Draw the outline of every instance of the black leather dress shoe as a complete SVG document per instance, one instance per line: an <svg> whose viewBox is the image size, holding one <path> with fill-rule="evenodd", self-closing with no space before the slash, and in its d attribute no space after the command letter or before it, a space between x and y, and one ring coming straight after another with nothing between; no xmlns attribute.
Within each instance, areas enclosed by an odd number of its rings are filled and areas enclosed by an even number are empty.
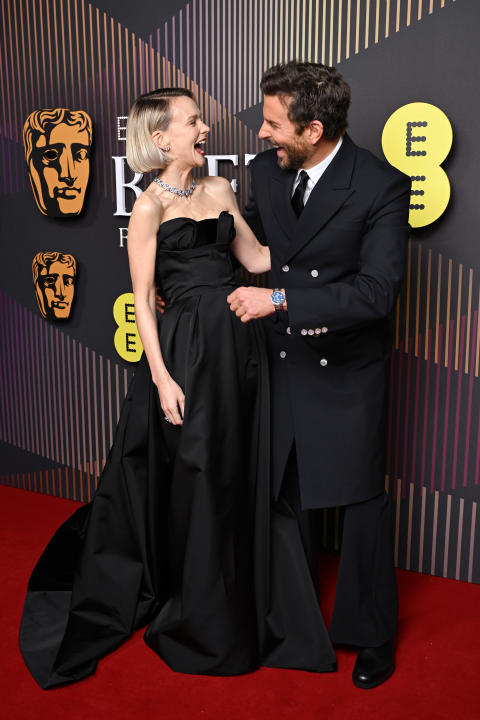
<svg viewBox="0 0 480 720"><path fill-rule="evenodd" d="M385 682L393 673L395 669L393 643L390 641L380 646L363 648L359 651L352 675L353 682L357 687L365 689L371 689Z"/></svg>

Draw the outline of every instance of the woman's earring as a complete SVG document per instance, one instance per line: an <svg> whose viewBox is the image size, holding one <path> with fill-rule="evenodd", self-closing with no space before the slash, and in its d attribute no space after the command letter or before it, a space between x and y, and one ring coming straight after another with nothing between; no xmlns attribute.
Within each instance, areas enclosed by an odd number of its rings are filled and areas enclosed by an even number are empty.
<svg viewBox="0 0 480 720"><path fill-rule="evenodd" d="M170 150L170 146L166 145L168 146L166 146L164 151L167 152Z"/></svg>

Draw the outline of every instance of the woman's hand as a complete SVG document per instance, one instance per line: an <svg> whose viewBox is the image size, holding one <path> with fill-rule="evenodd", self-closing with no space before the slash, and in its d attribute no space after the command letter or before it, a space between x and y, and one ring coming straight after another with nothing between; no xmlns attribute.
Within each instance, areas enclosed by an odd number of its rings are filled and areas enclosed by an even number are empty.
<svg viewBox="0 0 480 720"><path fill-rule="evenodd" d="M182 425L183 421L185 397L183 392L179 385L168 375L160 381L155 383L158 390L161 407L165 415L165 419L173 425Z"/></svg>

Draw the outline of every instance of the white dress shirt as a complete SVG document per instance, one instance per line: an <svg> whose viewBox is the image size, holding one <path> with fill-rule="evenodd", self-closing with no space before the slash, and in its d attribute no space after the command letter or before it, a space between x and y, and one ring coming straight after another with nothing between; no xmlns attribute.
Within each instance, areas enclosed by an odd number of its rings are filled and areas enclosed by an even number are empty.
<svg viewBox="0 0 480 720"><path fill-rule="evenodd" d="M308 173L309 178L304 195L304 205L305 205L313 189L318 181L334 158L340 148L343 141L343 136L342 136L335 147L330 154L319 163L311 168L304 170ZM298 170L293 186L291 195L293 195L299 182L299 176L303 169L303 168Z"/></svg>

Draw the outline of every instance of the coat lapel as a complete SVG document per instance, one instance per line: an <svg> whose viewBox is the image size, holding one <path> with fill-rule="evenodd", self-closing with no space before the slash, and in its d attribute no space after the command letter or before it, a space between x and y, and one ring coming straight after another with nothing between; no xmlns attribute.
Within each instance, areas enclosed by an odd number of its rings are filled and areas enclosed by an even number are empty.
<svg viewBox="0 0 480 720"><path fill-rule="evenodd" d="M288 196L288 202L284 202L290 210L292 216L287 210L283 211L286 215L285 220L288 224L288 231L291 239L284 256L284 263L288 262L296 254L319 232L338 211L353 191L351 187L351 181L356 155L356 147L349 137L345 134L342 145L337 154L315 186L299 218L297 219L291 206L289 194L293 180L289 178L284 180L284 188Z"/></svg>
<svg viewBox="0 0 480 720"><path fill-rule="evenodd" d="M270 197L275 218L281 230L285 236L285 243L286 245L295 234L295 228L298 222L296 215L291 204L291 190L297 170L283 170L279 167L276 167L271 178L270 187Z"/></svg>

